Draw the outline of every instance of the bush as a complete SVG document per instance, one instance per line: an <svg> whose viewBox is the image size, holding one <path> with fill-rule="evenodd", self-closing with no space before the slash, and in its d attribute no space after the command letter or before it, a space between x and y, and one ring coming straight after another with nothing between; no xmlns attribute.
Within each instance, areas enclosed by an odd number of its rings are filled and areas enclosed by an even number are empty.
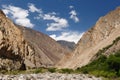
<svg viewBox="0 0 120 80"><path fill-rule="evenodd" d="M48 68L48 71L52 73L56 72L56 68Z"/></svg>
<svg viewBox="0 0 120 80"><path fill-rule="evenodd" d="M120 69L118 72L118 76L120 77Z"/></svg>
<svg viewBox="0 0 120 80"><path fill-rule="evenodd" d="M60 72L61 73L69 73L69 74L74 72L74 70L66 68L65 69L61 69Z"/></svg>
<svg viewBox="0 0 120 80"><path fill-rule="evenodd" d="M37 74L38 73L42 73L42 68L38 68L38 69L33 70L33 73Z"/></svg>
<svg viewBox="0 0 120 80"><path fill-rule="evenodd" d="M120 57L118 57L114 55L109 55L111 56L107 59L107 63L109 66L110 71L111 69L116 71L118 75L120 67ZM116 55L117 55L117 54L116 53Z"/></svg>

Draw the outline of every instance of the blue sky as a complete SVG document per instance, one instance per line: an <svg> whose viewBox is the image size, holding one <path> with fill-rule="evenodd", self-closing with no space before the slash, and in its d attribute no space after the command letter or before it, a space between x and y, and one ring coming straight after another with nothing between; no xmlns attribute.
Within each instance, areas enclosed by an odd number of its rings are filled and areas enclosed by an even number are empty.
<svg viewBox="0 0 120 80"><path fill-rule="evenodd" d="M120 6L120 0L0 0L0 9L2 9L8 17L14 21L15 23L28 27L33 28L33 29L44 33L48 35L56 40L64 40L77 42L83 34L86 31L94 25L99 18L100 17L105 15L109 12L113 10L117 7Z"/></svg>

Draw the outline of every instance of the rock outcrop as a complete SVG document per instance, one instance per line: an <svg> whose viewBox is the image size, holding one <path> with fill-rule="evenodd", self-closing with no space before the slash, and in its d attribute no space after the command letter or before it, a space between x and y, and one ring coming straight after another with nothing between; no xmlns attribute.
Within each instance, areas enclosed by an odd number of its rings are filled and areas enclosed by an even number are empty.
<svg viewBox="0 0 120 80"><path fill-rule="evenodd" d="M64 55L64 54L70 52L68 51L67 51L63 48L54 40L48 36L44 34L37 31L35 31L31 29L19 26L20 25L15 25L10 19L6 17L4 13L0 10L0 69L10 70L25 69L33 68L44 67L50 67L55 65Z"/></svg>
<svg viewBox="0 0 120 80"><path fill-rule="evenodd" d="M67 58L64 57L57 66L66 68L74 68L81 67L89 63L93 57L99 50L111 44L112 44L113 40L117 39L116 38L120 36L120 7L119 7L117 8L116 9L116 10L109 12L106 16L100 17L98 21L96 22L95 26L94 26L85 33L84 34L78 43L76 48L74 52L73 51L72 55L69 55L69 59L67 59L68 57L67 55ZM67 60L66 63L63 61Z"/></svg>
<svg viewBox="0 0 120 80"><path fill-rule="evenodd" d="M119 51L120 51L120 36L114 40L112 44L108 45L106 48L102 48L105 50L103 51L105 52L101 53L107 56L112 55L110 54L114 54Z"/></svg>

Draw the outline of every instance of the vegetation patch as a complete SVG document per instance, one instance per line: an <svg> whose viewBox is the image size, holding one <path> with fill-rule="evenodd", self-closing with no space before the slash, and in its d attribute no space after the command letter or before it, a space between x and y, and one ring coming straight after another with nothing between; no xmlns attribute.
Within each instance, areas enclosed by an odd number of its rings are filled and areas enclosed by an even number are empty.
<svg viewBox="0 0 120 80"><path fill-rule="evenodd" d="M97 76L97 77L102 76L108 78L115 78L120 77L120 51L116 52L113 56L112 54L108 57L107 57L103 55L100 56L100 57L89 64L81 68L77 68L77 70L85 74L91 74Z"/></svg>
<svg viewBox="0 0 120 80"><path fill-rule="evenodd" d="M74 71L75 70L66 68L64 69L60 69L59 72L62 73L66 73L71 74L69 73L74 73Z"/></svg>
<svg viewBox="0 0 120 80"><path fill-rule="evenodd" d="M48 68L48 71L52 73L58 72L57 71L57 69L55 68Z"/></svg>

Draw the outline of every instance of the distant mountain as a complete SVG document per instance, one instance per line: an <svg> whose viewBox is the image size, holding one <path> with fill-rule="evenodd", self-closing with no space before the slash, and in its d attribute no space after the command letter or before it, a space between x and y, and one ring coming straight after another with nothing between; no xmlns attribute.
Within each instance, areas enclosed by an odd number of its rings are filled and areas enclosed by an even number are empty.
<svg viewBox="0 0 120 80"><path fill-rule="evenodd" d="M81 67L88 64L89 62L90 64L91 58L92 60L95 55L96 55L98 51L103 49L105 47L113 43L113 39L114 40L118 37L120 36L120 7L119 7L114 10L110 12L106 15L104 16L99 18L99 19L93 27L86 32L84 34L77 44L75 49L71 55L70 54L68 59L68 56L64 57L59 63L58 66L62 68L74 68ZM110 47L109 50L106 50L106 56L107 54L110 55L107 53L115 52L113 51L118 50L120 49L118 42L118 43L117 43L113 45L111 45L115 47Z"/></svg>
<svg viewBox="0 0 120 80"><path fill-rule="evenodd" d="M66 53L69 53L69 51L62 48L60 44L59 44L54 40L48 36L40 32L27 28L17 25L14 24L11 20L6 17L4 13L0 10L0 70L9 70L26 69L32 68L45 67L54 67L54 65L60 61Z"/></svg>
<svg viewBox="0 0 120 80"><path fill-rule="evenodd" d="M75 42L71 42L63 40L58 40L57 42L62 46L71 50L72 52L74 50L75 46Z"/></svg>

